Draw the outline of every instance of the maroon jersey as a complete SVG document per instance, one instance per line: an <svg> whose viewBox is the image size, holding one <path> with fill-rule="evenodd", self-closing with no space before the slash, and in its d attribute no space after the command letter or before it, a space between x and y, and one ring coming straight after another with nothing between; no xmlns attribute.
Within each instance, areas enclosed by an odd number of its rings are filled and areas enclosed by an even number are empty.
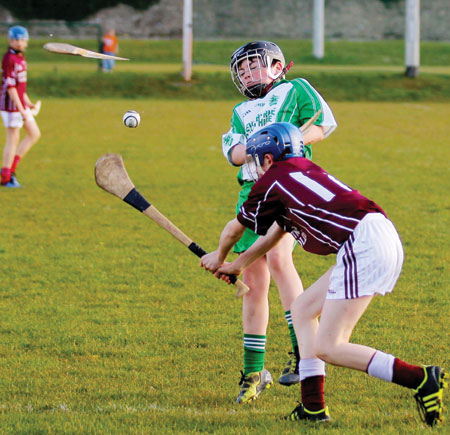
<svg viewBox="0 0 450 435"><path fill-rule="evenodd" d="M16 88L21 102L24 107L26 107L24 100L24 95L26 91L27 77L27 67L25 59L22 53L17 52L10 47L4 56L2 62L2 81L0 95L0 111L17 112L18 110L16 106L9 96L7 91L11 86Z"/></svg>
<svg viewBox="0 0 450 435"><path fill-rule="evenodd" d="M242 224L260 235L265 235L275 220L286 232L290 232L298 242L306 251L321 255L336 253L347 240L363 217L368 213L375 212L386 214L378 205L343 183L306 158L293 158L283 161L275 162L253 187L246 202L241 207L237 219Z"/></svg>

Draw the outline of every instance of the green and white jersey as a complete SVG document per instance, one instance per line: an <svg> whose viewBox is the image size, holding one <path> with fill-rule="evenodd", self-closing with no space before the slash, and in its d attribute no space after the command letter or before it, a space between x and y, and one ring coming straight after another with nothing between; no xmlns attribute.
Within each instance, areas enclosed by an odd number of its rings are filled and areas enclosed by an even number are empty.
<svg viewBox="0 0 450 435"><path fill-rule="evenodd" d="M267 125L277 122L288 122L300 127L313 117L318 110L322 108L322 112L315 124L323 127L325 138L333 132L337 125L331 109L323 98L306 79L298 78L293 80L283 80L279 82L262 98L242 102L234 107L230 130L222 136L222 146L223 154L231 164L231 149L238 144L245 144L248 138L255 132ZM251 180L246 165L242 165L238 178L243 181ZM306 157L311 158L312 154L311 146L307 145L305 149Z"/></svg>

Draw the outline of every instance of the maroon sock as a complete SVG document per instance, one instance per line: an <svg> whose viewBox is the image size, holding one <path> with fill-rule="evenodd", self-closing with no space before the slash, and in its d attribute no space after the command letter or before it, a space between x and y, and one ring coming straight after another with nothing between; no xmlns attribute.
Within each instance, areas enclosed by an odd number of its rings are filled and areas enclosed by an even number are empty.
<svg viewBox="0 0 450 435"><path fill-rule="evenodd" d="M6 184L10 181L11 175L11 171L9 168L3 167L1 170L1 184L5 185Z"/></svg>
<svg viewBox="0 0 450 435"><path fill-rule="evenodd" d="M21 159L22 158L18 155L15 155L12 166L11 167L11 173L15 173L16 172L16 168L18 164Z"/></svg>
<svg viewBox="0 0 450 435"><path fill-rule="evenodd" d="M301 381L301 393L302 403L308 411L319 411L325 408L324 392L324 388L325 376L322 375L318 376L314 376L306 378Z"/></svg>
<svg viewBox="0 0 450 435"><path fill-rule="evenodd" d="M397 358L394 359L393 373L393 377L392 382L405 387L413 389L417 388L423 380L425 375L424 370L422 367L409 364Z"/></svg>

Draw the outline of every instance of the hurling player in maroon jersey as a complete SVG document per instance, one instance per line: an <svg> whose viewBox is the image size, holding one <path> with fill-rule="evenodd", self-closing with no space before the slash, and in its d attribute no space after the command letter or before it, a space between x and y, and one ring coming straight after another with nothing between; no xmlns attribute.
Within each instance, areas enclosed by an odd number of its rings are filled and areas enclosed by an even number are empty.
<svg viewBox="0 0 450 435"><path fill-rule="evenodd" d="M23 51L27 48L29 38L27 29L21 26L13 26L8 31L9 47L2 60L2 80L0 94L0 111L6 130L6 141L3 153L3 159L1 173L1 185L7 187L21 187L15 176L16 169L19 162L29 150L40 138L40 131L30 109L36 108L30 100L26 92L27 78L27 67ZM20 130L23 125L27 135L19 142Z"/></svg>
<svg viewBox="0 0 450 435"><path fill-rule="evenodd" d="M324 397L325 363L366 372L370 375L414 390L420 415L430 427L442 420L443 406L442 400L443 390L447 385L448 374L440 367L411 365L391 355L366 346L350 342L351 333L376 293L383 295L392 291L401 271L403 260L403 248L395 227L378 205L343 183L304 157L302 133L288 123L273 123L250 137L247 143L248 162L257 182L253 187L247 200L241 207L238 216L226 225L221 235L218 250L202 257L201 265L229 283L228 277L222 274L239 274L254 261L274 246L285 232L289 232L306 251L320 255L337 254L335 265L295 300L291 308L293 322L300 349L301 402L286 419L293 420L327 421L331 418ZM224 263L228 252L247 227L262 236L250 248L230 264Z"/></svg>

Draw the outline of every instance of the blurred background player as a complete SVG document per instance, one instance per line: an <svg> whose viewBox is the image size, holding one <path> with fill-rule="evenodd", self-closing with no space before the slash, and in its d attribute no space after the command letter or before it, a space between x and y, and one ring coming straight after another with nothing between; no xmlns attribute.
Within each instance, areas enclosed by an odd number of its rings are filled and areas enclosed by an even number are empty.
<svg viewBox="0 0 450 435"><path fill-rule="evenodd" d="M30 149L40 138L40 131L30 109L34 109L35 105L30 100L26 92L27 82L27 66L23 52L27 48L29 36L27 29L21 26L12 26L8 32L9 47L2 61L2 82L0 94L0 111L6 130L6 141L3 154L3 160L1 172L1 185L7 187L21 187L15 175L17 167L20 161ZM21 126L26 130L26 134L19 144Z"/></svg>
<svg viewBox="0 0 450 435"><path fill-rule="evenodd" d="M115 33L115 29L111 28L103 35L102 42L102 50L103 54L112 55L116 55L119 51L118 40ZM115 61L110 59L106 59L102 61L102 68L104 72L111 72L115 65Z"/></svg>
<svg viewBox="0 0 450 435"><path fill-rule="evenodd" d="M349 342L354 328L376 294L384 295L392 291L401 272L404 257L402 244L396 229L381 207L305 158L302 133L288 123L275 123L258 131L248 139L247 156L251 173L257 182L236 217L227 224L221 233L218 250L202 257L201 265L229 283L229 277L220 274L239 274L254 261L273 247L290 231L305 251L318 255L336 254L336 263L306 291L299 295L292 305L292 317L300 348L301 402L286 419L292 420L329 421L330 417L324 398L325 362L338 366L365 372L369 375L414 390L420 417L431 427L443 420L443 391L448 385L449 375L439 366L415 366L374 348ZM251 228L262 236L244 253L231 263L224 264L227 254L246 229Z"/></svg>
<svg viewBox="0 0 450 435"><path fill-rule="evenodd" d="M254 183L245 164L247 139L252 133L269 124L281 121L289 122L298 128L311 119L318 110L322 110L321 115L305 136L306 152L309 159L312 155L310 144L320 141L331 134L337 125L331 110L320 94L303 77L288 81L284 77L291 64L286 67L284 55L281 50L275 43L268 41L256 41L245 44L232 54L230 68L233 81L239 92L248 99L234 107L230 129L222 138L223 153L231 165L241 166L238 175L238 181L241 186L236 212L247 198ZM247 403L257 398L262 391L273 383L272 376L264 367L265 361L266 333L269 316L268 294L271 275L277 285L289 331L292 348L289 360L278 381L283 385L288 386L298 383L299 350L291 318L290 305L303 290L302 283L292 259L294 240L290 234L286 234L279 244L244 271L243 280L251 290L243 297L244 367L240 382L241 387L236 403ZM234 248L234 253L243 253L259 238L254 232L248 229Z"/></svg>

